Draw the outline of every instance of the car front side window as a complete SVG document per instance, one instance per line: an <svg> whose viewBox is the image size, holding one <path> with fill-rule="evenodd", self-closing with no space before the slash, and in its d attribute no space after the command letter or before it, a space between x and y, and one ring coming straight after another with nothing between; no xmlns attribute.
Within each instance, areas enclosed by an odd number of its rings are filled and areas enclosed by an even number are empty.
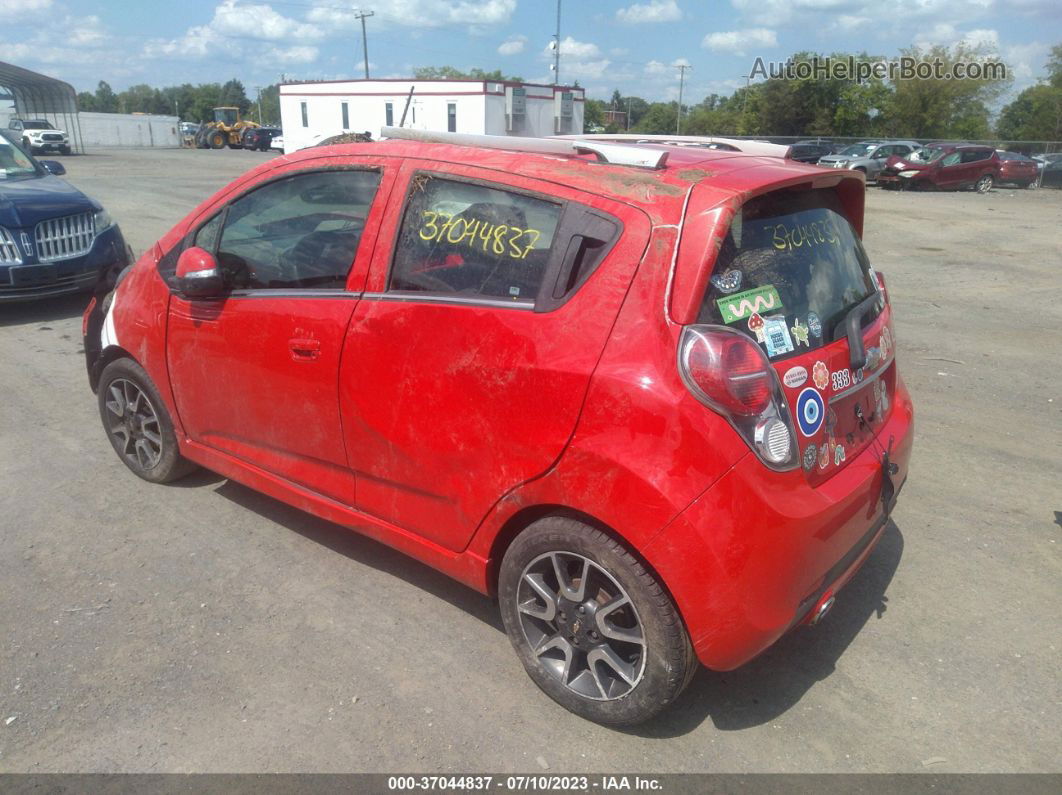
<svg viewBox="0 0 1062 795"><path fill-rule="evenodd" d="M217 260L229 286L234 289L342 289L354 260L366 220L380 181L380 172L373 170L334 170L299 174L270 182L237 199L228 207L216 247ZM196 243L208 249L218 231L210 226L221 221L218 215L197 231Z"/></svg>

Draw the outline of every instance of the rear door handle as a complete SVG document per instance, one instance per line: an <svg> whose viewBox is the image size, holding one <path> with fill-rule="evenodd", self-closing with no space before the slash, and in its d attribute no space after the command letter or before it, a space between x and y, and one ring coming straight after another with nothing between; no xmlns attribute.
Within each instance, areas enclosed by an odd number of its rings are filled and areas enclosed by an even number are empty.
<svg viewBox="0 0 1062 795"><path fill-rule="evenodd" d="M319 340L300 338L294 338L289 340L289 349L293 360L298 361L312 361L319 358L321 346Z"/></svg>

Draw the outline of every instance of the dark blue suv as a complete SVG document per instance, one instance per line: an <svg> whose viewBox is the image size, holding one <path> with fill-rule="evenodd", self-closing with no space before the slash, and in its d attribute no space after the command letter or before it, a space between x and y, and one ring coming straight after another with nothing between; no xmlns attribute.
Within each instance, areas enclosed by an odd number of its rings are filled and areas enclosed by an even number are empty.
<svg viewBox="0 0 1062 795"><path fill-rule="evenodd" d="M57 161L37 161L13 140L0 133L0 303L55 296L93 289L100 283L113 281L115 275L133 260L120 230L100 204L58 177L66 171Z"/></svg>

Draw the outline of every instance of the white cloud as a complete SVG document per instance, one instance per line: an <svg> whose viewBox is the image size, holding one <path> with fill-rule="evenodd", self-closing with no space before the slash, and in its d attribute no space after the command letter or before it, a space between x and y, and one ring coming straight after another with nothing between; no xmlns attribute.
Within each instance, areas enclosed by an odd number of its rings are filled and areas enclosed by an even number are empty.
<svg viewBox="0 0 1062 795"><path fill-rule="evenodd" d="M663 63L655 60L651 60L646 64L645 73L650 76L657 76L665 74L669 71L667 66Z"/></svg>
<svg viewBox="0 0 1062 795"><path fill-rule="evenodd" d="M468 26L479 31L486 27L502 25L509 22L517 6L516 0L378 0L370 5L375 14L369 23L418 28L433 28L451 26ZM349 11L338 9L335 0L320 0L319 4L308 13L307 18L311 22L325 24L334 27L360 27L360 22L355 16L354 6Z"/></svg>
<svg viewBox="0 0 1062 795"><path fill-rule="evenodd" d="M317 47L306 45L297 45L289 47L273 47L266 51L265 56L267 60L276 61L286 64L293 64L312 63L317 59L319 52Z"/></svg>
<svg viewBox="0 0 1062 795"><path fill-rule="evenodd" d="M53 8L53 0L0 0L0 20L6 23L24 19L29 19Z"/></svg>
<svg viewBox="0 0 1062 795"><path fill-rule="evenodd" d="M991 10L999 0L912 0L904 4L902 15L882 15L881 3L871 0L730 0L732 6L740 12L744 21L776 27L794 20L802 20L806 22L809 17L817 17L835 22L839 16L866 17L888 25L896 22L910 26L910 18L949 19L971 20ZM1048 3L1056 0L1024 0L1031 3Z"/></svg>
<svg viewBox="0 0 1062 795"><path fill-rule="evenodd" d="M569 35L561 40L560 50L562 59L567 58L578 60L582 60L598 58L602 55L600 48L595 44L587 42L580 42ZM543 54L551 58L553 55L553 51L547 43L543 50Z"/></svg>
<svg viewBox="0 0 1062 795"><path fill-rule="evenodd" d="M527 41L527 37L523 35L516 35L508 38L497 48L497 52L502 55L509 56L518 54L524 51Z"/></svg>
<svg viewBox="0 0 1062 795"><path fill-rule="evenodd" d="M831 29L845 32L849 32L864 28L874 23L874 18L869 16L846 14L840 14L831 24Z"/></svg>
<svg viewBox="0 0 1062 795"><path fill-rule="evenodd" d="M740 55L745 55L748 50L755 48L772 48L777 46L777 37L775 31L767 28L751 28L739 30L710 33L702 41L702 46L716 52Z"/></svg>
<svg viewBox="0 0 1062 795"><path fill-rule="evenodd" d="M628 24L657 23L679 21L683 15L675 0L650 0L646 3L636 3L628 7L617 10L616 16L619 21Z"/></svg>
<svg viewBox="0 0 1062 795"><path fill-rule="evenodd" d="M999 36L996 30L992 29L976 29L966 32L959 42L971 48L986 47L993 50L998 50L999 46Z"/></svg>
<svg viewBox="0 0 1062 795"><path fill-rule="evenodd" d="M224 0L221 5L217 6L210 27L218 33L226 36L255 38L273 41L291 39L319 39L325 34L317 25L303 23L280 14L268 4L239 3L235 0Z"/></svg>

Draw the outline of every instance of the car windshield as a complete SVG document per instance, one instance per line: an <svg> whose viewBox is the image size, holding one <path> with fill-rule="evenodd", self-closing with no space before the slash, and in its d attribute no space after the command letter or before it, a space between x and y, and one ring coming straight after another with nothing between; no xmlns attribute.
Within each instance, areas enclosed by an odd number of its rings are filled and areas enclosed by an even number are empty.
<svg viewBox="0 0 1062 795"><path fill-rule="evenodd" d="M23 152L5 139L0 138L0 179L7 179L37 174L37 170L33 161Z"/></svg>
<svg viewBox="0 0 1062 795"><path fill-rule="evenodd" d="M857 144L846 147L837 154L848 156L862 156L868 153L875 148L878 144Z"/></svg>
<svg viewBox="0 0 1062 795"><path fill-rule="evenodd" d="M51 124L44 121L26 121L23 125L24 129L34 129L47 130L54 129Z"/></svg>
<svg viewBox="0 0 1062 795"><path fill-rule="evenodd" d="M724 241L697 322L726 325L752 337L766 347L771 360L801 351L813 350L830 343L843 331L846 313L877 290L866 253L833 192L822 189L796 193L778 192L747 202L733 220ZM770 336L773 328L778 329L779 339Z"/></svg>
<svg viewBox="0 0 1062 795"><path fill-rule="evenodd" d="M940 157L945 153L945 149L938 147L926 147L917 152L917 160L928 163L934 161ZM915 154L910 157L915 157Z"/></svg>

